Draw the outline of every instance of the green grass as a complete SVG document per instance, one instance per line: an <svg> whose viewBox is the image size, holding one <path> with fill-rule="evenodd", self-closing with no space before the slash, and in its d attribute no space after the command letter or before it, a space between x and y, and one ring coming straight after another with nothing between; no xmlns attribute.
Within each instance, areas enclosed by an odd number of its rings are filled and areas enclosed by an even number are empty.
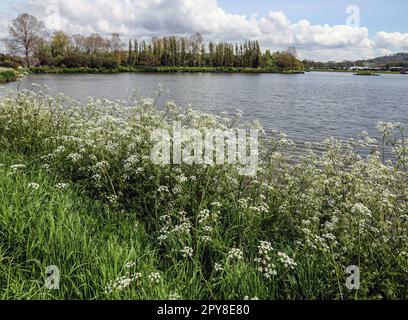
<svg viewBox="0 0 408 320"><path fill-rule="evenodd" d="M17 74L15 70L10 68L6 68L0 67L0 84L1 84L18 80L17 79Z"/></svg>
<svg viewBox="0 0 408 320"><path fill-rule="evenodd" d="M238 118L215 117L192 110L179 110L170 102L166 111L157 111L152 100L145 99L130 107L109 101L91 100L83 107L69 100L51 99L42 93L21 93L0 97L0 299L166 299L177 296L186 299L241 299L245 297L266 299L408 299L408 227L407 144L401 124L378 123L386 145L395 150L396 158L384 163L380 149L370 147L368 157L362 159L356 152L373 144L368 135L353 143L344 143L331 139L324 142L325 152L320 155L309 149L296 161L286 156L293 151L293 145L282 132L267 138L260 136L261 164L255 177L243 177L234 166L170 165L160 166L152 163L149 156L153 143L150 137L154 128L172 128L174 119L180 119L185 127L220 128L239 125ZM50 265L58 266L61 272L61 290L45 289L45 270ZM357 265L361 271L361 288L355 292L347 289L345 267ZM69 184L63 190L60 183Z"/></svg>
<svg viewBox="0 0 408 320"><path fill-rule="evenodd" d="M0 299L90 299L107 297L104 289L109 280L118 276L123 270L123 261L135 261L137 257L143 257L136 265L143 270L154 270L153 261L154 253L146 242L146 235L142 226L138 226L134 216L123 217L120 221L115 214L104 209L102 204L90 200L82 191L72 187L62 190L56 187L60 181L46 171L30 165L15 172L6 168L11 164L30 162L18 155L2 152L0 156L0 162L4 165L1 169L0 192L0 237L1 241L0 252ZM47 290L44 285L46 268L51 265L59 266L61 274L61 290ZM136 291L127 297L138 298L159 297L157 292L151 293ZM29 186L33 182L39 185L38 189Z"/></svg>
<svg viewBox="0 0 408 320"><path fill-rule="evenodd" d="M371 71L359 71L354 75L363 76L379 76L379 74Z"/></svg>

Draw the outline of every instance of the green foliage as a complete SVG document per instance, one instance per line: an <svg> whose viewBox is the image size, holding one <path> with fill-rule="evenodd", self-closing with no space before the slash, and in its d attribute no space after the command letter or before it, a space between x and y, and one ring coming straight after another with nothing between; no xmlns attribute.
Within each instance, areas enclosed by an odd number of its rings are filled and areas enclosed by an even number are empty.
<svg viewBox="0 0 408 320"><path fill-rule="evenodd" d="M0 67L7 68L12 68L16 69L24 64L22 59L20 57L4 54L0 54Z"/></svg>
<svg viewBox="0 0 408 320"><path fill-rule="evenodd" d="M349 143L328 139L322 143L322 153L309 149L297 159L287 156L295 154L294 145L282 132L266 137L261 133L259 170L253 178L240 176L235 166L173 165L157 166L150 161L151 133L154 128L171 129L175 119L182 121L183 126L201 130L243 126L238 117L228 118L200 113L191 109L180 111L170 102L165 111L157 111L152 100L145 99L130 107L114 102L90 99L84 107L68 100L51 99L40 93L15 93L0 99L0 193L0 297L5 298L34 299L127 299L167 299L171 297L190 299L242 299L246 297L265 299L406 299L408 295L406 276L408 269L408 188L407 184L408 146L401 124L378 123L385 144L395 151L395 158L386 162L371 138L366 135ZM44 290L45 266L58 265L62 275L60 292ZM350 292L345 286L345 267L355 265L361 269L361 289ZM354 151L366 148L369 154L364 159Z"/></svg>
<svg viewBox="0 0 408 320"><path fill-rule="evenodd" d="M15 81L17 80L17 73L15 70L7 68L1 68L0 66L0 84L3 83Z"/></svg>
<svg viewBox="0 0 408 320"><path fill-rule="evenodd" d="M18 63L10 60L7 60L0 62L0 68L7 68L18 69L21 65Z"/></svg>
<svg viewBox="0 0 408 320"><path fill-rule="evenodd" d="M303 71L303 65L296 59L295 54L285 53L278 53L273 58L269 50L263 55L258 41L246 41L242 44L222 42L218 43L210 42L207 47L202 36L198 33L191 36L178 38L174 36L161 38L155 37L149 42L145 41L129 40L128 51L121 50L120 38L118 34L113 34L111 39L105 39L98 34L94 34L88 37L77 35L70 37L62 32L56 32L50 42L42 40L37 46L35 54L39 66L45 66L75 69L76 68L84 68L120 70L141 69L145 72L196 72L253 72L257 69L261 72L285 72L290 70ZM281 65L277 66L277 59Z"/></svg>
<svg viewBox="0 0 408 320"><path fill-rule="evenodd" d="M363 76L378 76L378 74L374 72L366 70L361 70L363 71L359 71L354 75Z"/></svg>

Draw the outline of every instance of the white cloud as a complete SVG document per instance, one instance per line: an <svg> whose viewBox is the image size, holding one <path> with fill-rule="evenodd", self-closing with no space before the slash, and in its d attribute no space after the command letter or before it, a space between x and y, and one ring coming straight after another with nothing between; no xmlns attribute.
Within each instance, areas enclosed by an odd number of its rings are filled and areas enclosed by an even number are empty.
<svg viewBox="0 0 408 320"><path fill-rule="evenodd" d="M0 52L2 52L6 50L4 41L8 36L8 18L6 14L1 12L0 13Z"/></svg>
<svg viewBox="0 0 408 320"><path fill-rule="evenodd" d="M355 59L365 57L370 57L381 49L408 48L408 34L379 32L374 40L370 39L368 29L363 27L357 28L346 25L312 25L308 20L301 20L297 22L291 22L282 11L271 11L264 17L236 15L227 12L219 6L217 0L63 0L24 0L13 5L15 13L28 12L43 20L50 29L62 29L69 33L90 33L95 32L106 34L113 32L119 32L124 38L131 37L147 37L173 34L177 35L198 32L202 33L206 39L237 41L249 39L258 39L264 48L282 49L288 46L296 46L301 56L309 58L328 60Z"/></svg>
<svg viewBox="0 0 408 320"><path fill-rule="evenodd" d="M407 50L408 48L408 33L393 32L393 33L382 32L378 32L376 36L376 44L378 48L393 49L398 49Z"/></svg>

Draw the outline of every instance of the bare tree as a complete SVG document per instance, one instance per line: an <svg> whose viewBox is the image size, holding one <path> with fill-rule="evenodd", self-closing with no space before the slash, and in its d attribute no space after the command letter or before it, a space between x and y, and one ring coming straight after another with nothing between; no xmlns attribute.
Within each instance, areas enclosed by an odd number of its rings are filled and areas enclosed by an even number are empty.
<svg viewBox="0 0 408 320"><path fill-rule="evenodd" d="M30 56L41 39L44 32L44 24L33 16L26 13L20 15L12 21L12 23L9 27L9 31L11 38L7 43L8 48L14 53L22 54L25 56L27 67L30 67Z"/></svg>
<svg viewBox="0 0 408 320"><path fill-rule="evenodd" d="M74 51L76 52L80 52L85 50L85 41L86 41L84 36L79 34L76 34L72 36L73 43L74 47Z"/></svg>
<svg viewBox="0 0 408 320"><path fill-rule="evenodd" d="M112 49L115 54L118 54L120 50L121 50L123 46L121 38L119 34L117 33L113 33L112 32L111 37L108 42L109 43L109 47Z"/></svg>
<svg viewBox="0 0 408 320"><path fill-rule="evenodd" d="M298 56L296 47L288 47L286 51L286 53L287 53L295 57L297 57Z"/></svg>
<svg viewBox="0 0 408 320"><path fill-rule="evenodd" d="M190 36L190 41L192 49L193 62L194 66L197 66L199 58L198 58L203 40L204 40L203 36L198 32L197 32Z"/></svg>
<svg viewBox="0 0 408 320"><path fill-rule="evenodd" d="M89 54L94 54L100 51L106 50L107 48L107 41L100 35L96 33L94 33L85 39L85 43L84 44L86 53Z"/></svg>

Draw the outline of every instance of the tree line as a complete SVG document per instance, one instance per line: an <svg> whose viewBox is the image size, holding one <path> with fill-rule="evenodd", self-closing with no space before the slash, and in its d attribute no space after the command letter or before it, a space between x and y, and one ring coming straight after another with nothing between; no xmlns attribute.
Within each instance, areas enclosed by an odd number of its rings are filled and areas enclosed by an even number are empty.
<svg viewBox="0 0 408 320"><path fill-rule="evenodd" d="M216 43L211 40L207 45L200 33L196 33L189 37L178 37L174 36L161 38L155 37L150 42L134 40L134 41L129 40L128 53L128 64L135 66L139 65L152 66L177 66L200 67L231 67L258 68L262 66L264 57L261 51L258 41L247 41L233 44L225 42Z"/></svg>
<svg viewBox="0 0 408 320"><path fill-rule="evenodd" d="M121 66L138 67L224 67L247 68L260 68L279 71L303 69L303 64L296 57L296 49L292 48L282 52L262 51L258 41L245 41L241 43L215 42L206 42L200 33L196 33L190 36L153 37L150 41L134 39L129 40L126 48L121 37L118 33L112 33L108 38L96 33L87 36L78 34L69 35L62 31L57 31L50 35L46 34L44 24L31 15L25 13L14 19L9 27L10 38L6 44L13 55L22 56L27 67L35 65L40 66L75 68L99 68L114 69Z"/></svg>

